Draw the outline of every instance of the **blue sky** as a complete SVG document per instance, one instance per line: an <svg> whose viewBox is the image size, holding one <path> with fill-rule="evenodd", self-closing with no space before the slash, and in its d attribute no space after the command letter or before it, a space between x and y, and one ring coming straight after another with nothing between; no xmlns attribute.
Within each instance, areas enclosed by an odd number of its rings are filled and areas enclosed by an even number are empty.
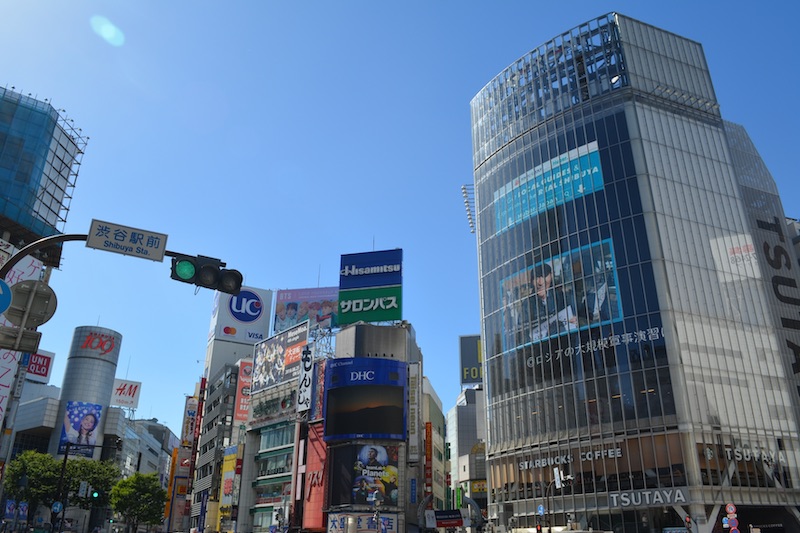
<svg viewBox="0 0 800 533"><path fill-rule="evenodd" d="M459 186L473 181L469 101L491 78L528 51L565 30L614 10L703 43L724 118L745 126L777 182L788 216L800 217L796 164L799 78L796 55L797 4L781 2L782 9L762 8L751 2L574 1L569 3L522 1L233 1L0 1L0 49L4 50L0 83L62 107L89 139L64 232L87 233L92 218L169 234L169 250L218 257L245 274L245 284L270 290L337 285L340 254L400 247L404 249L404 317L414 325L428 375L446 410L453 406L459 390L458 336L479 333L479 302L475 237L469 231ZM60 386L74 327L99 324L123 333L118 376L144 382L137 417L156 417L178 432L184 400L202 373L213 294L169 279L169 265L66 244L61 268L50 280L60 302L55 317L42 327L42 348L57 353L51 383Z"/></svg>

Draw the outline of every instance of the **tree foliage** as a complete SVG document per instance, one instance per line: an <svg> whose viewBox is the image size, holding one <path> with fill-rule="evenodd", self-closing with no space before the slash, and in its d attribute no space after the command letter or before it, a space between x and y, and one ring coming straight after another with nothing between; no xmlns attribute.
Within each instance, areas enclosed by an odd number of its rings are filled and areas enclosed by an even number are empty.
<svg viewBox="0 0 800 533"><path fill-rule="evenodd" d="M146 474L135 473L130 477L119 481L112 490L110 501L113 509L122 515L131 531L137 531L139 524L152 525L160 524L163 518L167 495L166 491L161 487L157 474Z"/></svg>
<svg viewBox="0 0 800 533"><path fill-rule="evenodd" d="M71 495L69 499L70 505L76 505L86 509L93 507L104 507L109 504L111 490L121 475L118 467L109 461L100 462L85 458L68 460L65 483L66 489ZM98 492L98 497L94 499L88 491L85 497L79 497L79 490L81 481L86 481L88 485Z"/></svg>
<svg viewBox="0 0 800 533"><path fill-rule="evenodd" d="M61 468L61 463L50 455L31 450L28 450L19 455L7 465L4 482L4 491L10 497L19 501L27 501L32 512L35 512L39 505L51 506L54 501L58 501L57 494ZM24 474L27 479L27 485L19 486Z"/></svg>

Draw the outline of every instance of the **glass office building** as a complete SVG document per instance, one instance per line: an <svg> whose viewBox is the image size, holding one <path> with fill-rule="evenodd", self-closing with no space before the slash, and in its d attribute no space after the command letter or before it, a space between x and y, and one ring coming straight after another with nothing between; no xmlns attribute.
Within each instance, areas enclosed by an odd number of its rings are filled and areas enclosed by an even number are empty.
<svg viewBox="0 0 800 533"><path fill-rule="evenodd" d="M800 298L797 255L774 182L743 129L722 119L701 44L612 12L553 38L514 62L481 90L471 102L482 322L487 399L489 518L505 528L534 528L536 523L620 531L661 531L690 522L696 531L722 530L723 524L770 525L769 531L797 531L800 526L800 440L798 436L800 396Z"/></svg>

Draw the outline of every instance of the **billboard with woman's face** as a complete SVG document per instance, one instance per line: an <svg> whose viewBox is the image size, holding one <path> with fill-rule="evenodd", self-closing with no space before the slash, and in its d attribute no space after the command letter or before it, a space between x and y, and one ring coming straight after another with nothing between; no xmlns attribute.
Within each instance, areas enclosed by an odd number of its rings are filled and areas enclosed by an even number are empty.
<svg viewBox="0 0 800 533"><path fill-rule="evenodd" d="M68 401L65 412L58 452L63 455L66 451L67 443L70 443L70 454L92 457L94 448L97 444L97 438L101 430L100 426L102 410L102 405L84 402Z"/></svg>

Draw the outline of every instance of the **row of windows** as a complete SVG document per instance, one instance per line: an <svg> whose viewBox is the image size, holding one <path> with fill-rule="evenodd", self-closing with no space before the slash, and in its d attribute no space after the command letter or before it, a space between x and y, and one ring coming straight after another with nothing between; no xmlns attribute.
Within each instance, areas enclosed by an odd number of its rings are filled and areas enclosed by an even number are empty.
<svg viewBox="0 0 800 533"><path fill-rule="evenodd" d="M266 428L261 431L260 439L259 450L266 450L293 444L294 443L295 429L293 425L282 425L275 427L270 427Z"/></svg>

